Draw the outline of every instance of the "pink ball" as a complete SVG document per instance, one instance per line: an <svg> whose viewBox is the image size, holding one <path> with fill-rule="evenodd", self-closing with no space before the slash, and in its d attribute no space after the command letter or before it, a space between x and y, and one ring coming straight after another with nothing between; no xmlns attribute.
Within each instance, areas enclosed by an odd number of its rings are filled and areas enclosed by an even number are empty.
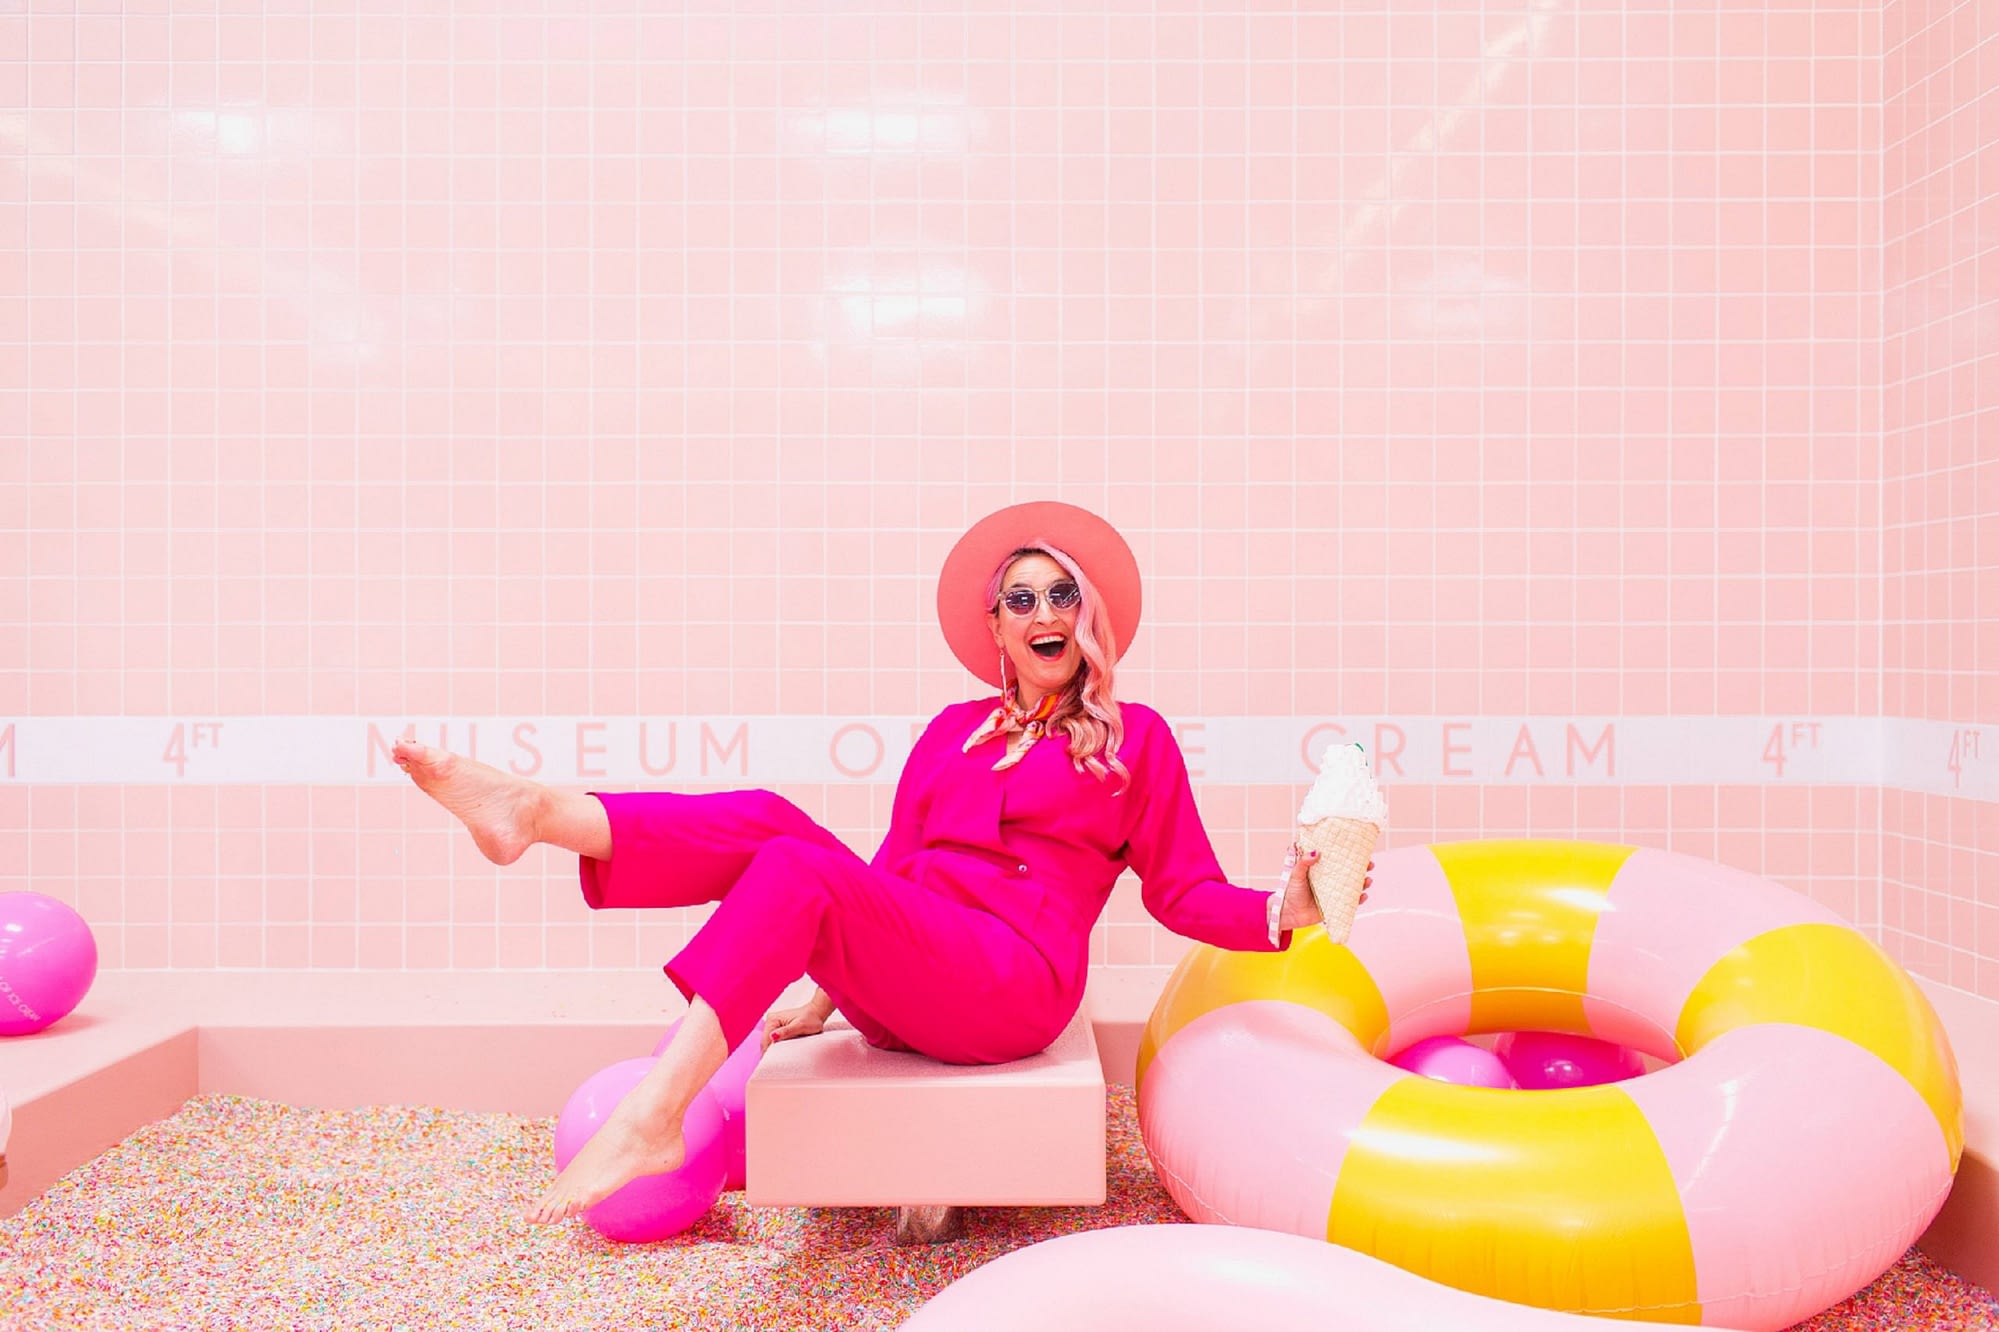
<svg viewBox="0 0 1999 1332"><path fill-rule="evenodd" d="M1389 1060L1393 1065L1429 1078L1458 1085L1512 1090L1517 1085L1506 1067L1491 1051L1455 1036L1435 1036L1416 1042Z"/></svg>
<svg viewBox="0 0 1999 1332"><path fill-rule="evenodd" d="M762 1055L762 1034L760 1028L753 1030L732 1053L706 1086L706 1091L714 1097L725 1115L724 1142L727 1163L724 1190L740 1190L746 1185L746 1086ZM666 1028L653 1051L654 1058L663 1054L682 1022L677 1019Z"/></svg>
<svg viewBox="0 0 1999 1332"><path fill-rule="evenodd" d="M93 983L97 966L97 947L88 925L74 909L55 898L33 891L0 892L0 1036L19 1036L42 1030L73 1011Z"/></svg>
<svg viewBox="0 0 1999 1332"><path fill-rule="evenodd" d="M695 1095L682 1124L686 1155L681 1166L670 1172L637 1177L594 1206L584 1216L605 1237L620 1242L649 1242L680 1233L706 1213L720 1196L726 1172L726 1154L723 1148L724 1115L717 1101L705 1089ZM626 1096L656 1064L652 1058L636 1058L613 1064L591 1076L572 1094L557 1118L553 1156L558 1169L565 1168Z"/></svg>
<svg viewBox="0 0 1999 1332"><path fill-rule="evenodd" d="M731 1055L707 1086L707 1092L717 1100L725 1115L724 1143L726 1158L725 1189L738 1190L746 1186L746 1086L762 1055L761 1033L759 1029L753 1032Z"/></svg>
<svg viewBox="0 0 1999 1332"><path fill-rule="evenodd" d="M1494 1050L1522 1089L1538 1090L1594 1086L1640 1076L1645 1069L1638 1053L1624 1046L1588 1037L1563 1033L1528 1031L1502 1034L1495 1042Z"/></svg>

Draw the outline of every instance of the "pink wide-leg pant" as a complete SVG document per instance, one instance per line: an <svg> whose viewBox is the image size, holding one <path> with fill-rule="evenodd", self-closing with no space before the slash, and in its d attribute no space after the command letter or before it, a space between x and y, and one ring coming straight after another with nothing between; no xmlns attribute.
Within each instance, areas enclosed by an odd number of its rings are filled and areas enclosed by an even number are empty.
<svg viewBox="0 0 1999 1332"><path fill-rule="evenodd" d="M610 860L581 859L582 893L592 907L684 907L715 901L718 908L664 971L690 1000L698 995L717 1012L730 1049L747 1037L789 983L809 974L871 1045L908 1048L954 1064L1003 1062L1042 1050L1072 1017L1080 996L1068 994L1046 959L1019 931L975 903L977 875L998 873L969 857L951 856L951 872L904 878L874 868L794 805L769 791L742 791L712 794L598 793L610 820L612 851Z"/></svg>

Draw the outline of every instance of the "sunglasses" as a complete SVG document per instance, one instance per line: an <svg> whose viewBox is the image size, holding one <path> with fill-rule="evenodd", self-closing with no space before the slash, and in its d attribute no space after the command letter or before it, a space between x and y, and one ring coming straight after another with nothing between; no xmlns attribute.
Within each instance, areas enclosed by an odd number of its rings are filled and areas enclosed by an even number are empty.
<svg viewBox="0 0 1999 1332"><path fill-rule="evenodd" d="M1081 589L1076 582L1064 579L1053 583L1046 589L1045 594L1024 586L1008 588L1000 597L1000 602L1013 616L1024 617L1032 615L1044 594L1051 609L1064 612L1077 606L1081 598Z"/></svg>

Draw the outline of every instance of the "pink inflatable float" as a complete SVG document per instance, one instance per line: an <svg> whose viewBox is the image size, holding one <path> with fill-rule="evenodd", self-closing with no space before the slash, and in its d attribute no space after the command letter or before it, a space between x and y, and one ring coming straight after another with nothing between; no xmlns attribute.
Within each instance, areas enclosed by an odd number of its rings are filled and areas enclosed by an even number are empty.
<svg viewBox="0 0 1999 1332"><path fill-rule="evenodd" d="M1963 1143L1957 1067L1940 1024L1918 987L1877 947L1830 911L1773 882L1690 856L1574 841L1487 841L1400 849L1375 856L1375 890L1343 947L1308 929L1281 955L1192 948L1165 987L1138 1050L1139 1121L1158 1176L1190 1218L1291 1232L1351 1247L1450 1286L1549 1309L1775 1332L1837 1302L1877 1277L1920 1235L1948 1193ZM1428 1037L1551 1031L1528 1075L1547 1090L1457 1086L1394 1068L1382 1058ZM1642 1077L1634 1050L1669 1065Z"/></svg>
<svg viewBox="0 0 1999 1332"><path fill-rule="evenodd" d="M1109 1228L1072 1234L1019 1249L973 1271L939 1293L903 1325L902 1332L1297 1332L1331 1328L1341 1332L1439 1332L1446 1329L1475 1329L1479 1332L1604 1332L1669 1324L1576 1315L1513 1304L1453 1289L1349 1249L1294 1235L1227 1226L1167 1224Z"/></svg>

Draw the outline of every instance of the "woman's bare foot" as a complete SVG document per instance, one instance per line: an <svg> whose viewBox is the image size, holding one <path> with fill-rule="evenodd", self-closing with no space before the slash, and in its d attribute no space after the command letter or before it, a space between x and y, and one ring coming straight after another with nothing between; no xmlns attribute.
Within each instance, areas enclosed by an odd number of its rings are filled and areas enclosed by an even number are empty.
<svg viewBox="0 0 1999 1332"><path fill-rule="evenodd" d="M544 788L529 780L509 775L483 763L403 738L392 747L393 758L423 790L466 825L480 851L497 865L511 864L539 839L537 825Z"/></svg>
<svg viewBox="0 0 1999 1332"><path fill-rule="evenodd" d="M718 1070L730 1052L717 1013L697 994L665 1051L634 1088L619 1101L601 1128L589 1139L540 1200L526 1211L526 1220L547 1224L584 1212L636 1177L676 1170L686 1158L682 1127L689 1103Z"/></svg>
<svg viewBox="0 0 1999 1332"><path fill-rule="evenodd" d="M548 1224L581 1214L636 1177L672 1171L681 1165L686 1155L682 1129L684 1115L670 1115L665 1107L641 1103L638 1089L634 1089L561 1172L544 1196L524 1214L531 1223Z"/></svg>

